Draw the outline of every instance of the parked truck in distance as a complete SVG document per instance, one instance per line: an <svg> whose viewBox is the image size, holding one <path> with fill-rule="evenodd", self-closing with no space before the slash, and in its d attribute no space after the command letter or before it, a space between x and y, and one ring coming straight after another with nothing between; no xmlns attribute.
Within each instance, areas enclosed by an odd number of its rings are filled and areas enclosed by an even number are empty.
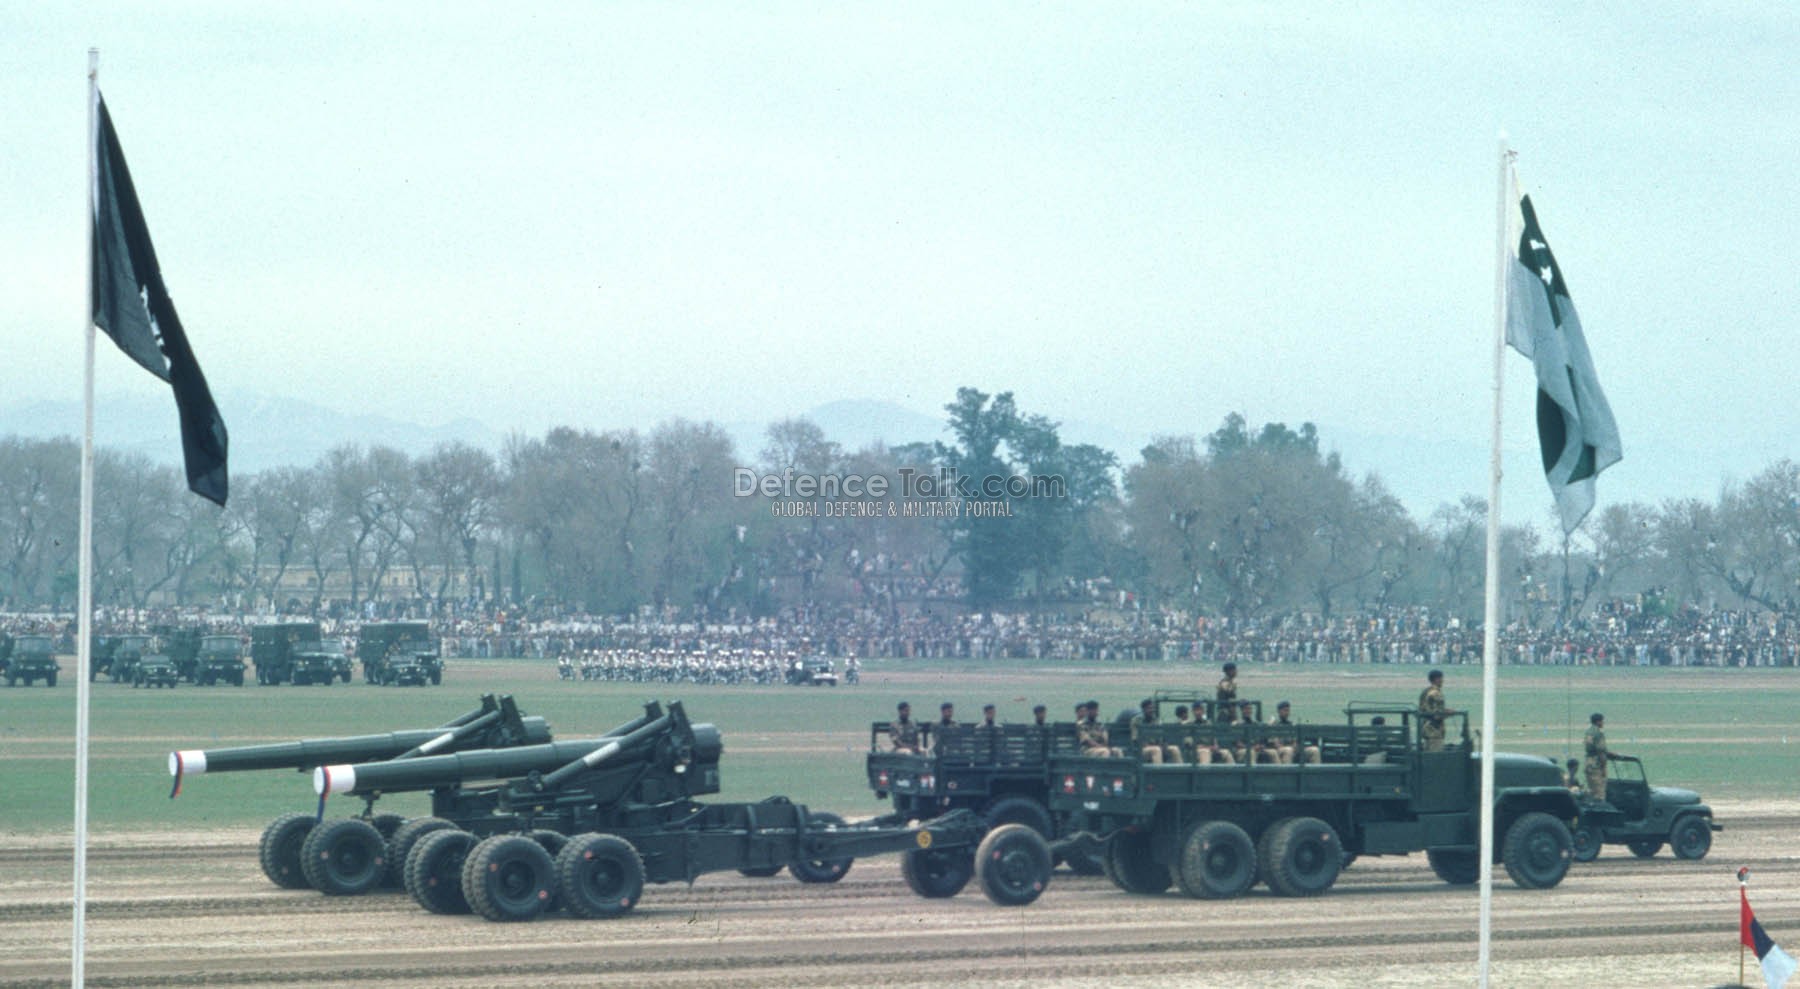
<svg viewBox="0 0 1800 989"><path fill-rule="evenodd" d="M55 656L53 638L45 635L21 635L9 640L9 651L5 658L5 676L8 687L15 686L21 679L28 688L35 680L42 679L47 687L55 687L60 669Z"/></svg>
<svg viewBox="0 0 1800 989"><path fill-rule="evenodd" d="M1693 860L1703 859L1710 849L1713 831L1723 830L1713 819L1712 810L1694 790L1651 785L1640 758L1612 754L1607 760L1608 776L1605 801L1593 801L1584 794L1577 797L1581 815L1572 832L1575 861L1587 862L1597 858L1604 844L1624 844L1637 858L1653 857L1666 843L1678 859Z"/></svg>
<svg viewBox="0 0 1800 989"><path fill-rule="evenodd" d="M1480 766L1464 713L1447 717L1446 746L1428 749L1418 730L1418 710L1412 706L1352 703L1345 724L1297 724L1298 744L1319 748L1317 764L1145 764L1132 757L1051 756L1051 811L1073 815L1084 832L1105 841L1105 871L1122 890L1137 894L1160 893L1177 884L1189 897L1228 898L1242 894L1260 880L1279 896L1312 896L1331 888L1348 857L1424 853L1439 878L1458 886L1479 880ZM1555 763L1544 757L1502 754L1495 756L1494 827L1496 858L1519 887L1552 888L1564 878L1573 856L1569 824L1577 818L1577 806Z"/></svg>
<svg viewBox="0 0 1800 989"><path fill-rule="evenodd" d="M297 655L306 650L318 651L322 634L318 622L263 624L251 628L251 659L257 682L262 685L275 685L295 682L296 663Z"/></svg>
<svg viewBox="0 0 1800 989"><path fill-rule="evenodd" d="M364 624L359 632L356 653L362 664L365 682L378 685L436 685L442 682L443 665L439 646L431 635L428 622L401 621Z"/></svg>

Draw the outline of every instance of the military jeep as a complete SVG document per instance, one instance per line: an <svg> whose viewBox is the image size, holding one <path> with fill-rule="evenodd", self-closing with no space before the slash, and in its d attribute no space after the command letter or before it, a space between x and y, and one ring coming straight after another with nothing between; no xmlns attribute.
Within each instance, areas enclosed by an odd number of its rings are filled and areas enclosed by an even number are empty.
<svg viewBox="0 0 1800 989"><path fill-rule="evenodd" d="M142 657L133 667L132 687L166 687L174 689L179 681L179 673L177 665L172 657L161 653L153 653Z"/></svg>
<svg viewBox="0 0 1800 989"><path fill-rule="evenodd" d="M1713 820L1711 807L1701 802L1700 795L1692 790L1651 785L1639 758L1612 754L1608 759L1607 800L1597 802L1584 794L1578 797L1579 817L1571 832L1574 860L1584 863L1597 858L1604 844L1623 844L1640 858L1651 858L1667 843L1678 859L1699 860L1709 853L1713 832L1723 829Z"/></svg>
<svg viewBox="0 0 1800 989"><path fill-rule="evenodd" d="M819 685L836 686L839 681L831 659L818 655L795 661L790 667L787 674L788 684L815 686Z"/></svg>

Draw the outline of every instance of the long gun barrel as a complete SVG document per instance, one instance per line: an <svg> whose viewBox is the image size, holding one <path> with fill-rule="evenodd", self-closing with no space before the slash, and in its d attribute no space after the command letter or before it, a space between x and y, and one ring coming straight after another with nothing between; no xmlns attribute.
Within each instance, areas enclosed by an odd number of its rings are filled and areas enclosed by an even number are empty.
<svg viewBox="0 0 1800 989"><path fill-rule="evenodd" d="M185 775L270 769L306 770L334 762L366 762L417 755L462 747L495 748L510 745L538 745L552 741L552 731L544 717L520 717L510 695L496 700L491 695L484 698L484 706L458 718L443 727L205 750L198 749L171 751L168 761L169 773L178 780Z"/></svg>
<svg viewBox="0 0 1800 989"><path fill-rule="evenodd" d="M569 767L598 766L618 753L635 749L668 733L672 718L654 704L648 705L646 715L619 726L596 738L503 749L481 749L392 761L322 765L313 771L315 794L358 794L428 790L476 781L510 780ZM721 747L717 729L710 725L694 726L695 734L705 739L697 748L708 749L714 762Z"/></svg>

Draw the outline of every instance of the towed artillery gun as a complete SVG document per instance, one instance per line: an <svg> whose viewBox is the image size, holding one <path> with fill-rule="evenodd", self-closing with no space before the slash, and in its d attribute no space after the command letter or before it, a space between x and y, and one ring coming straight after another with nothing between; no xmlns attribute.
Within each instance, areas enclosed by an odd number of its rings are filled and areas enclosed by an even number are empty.
<svg viewBox="0 0 1800 989"><path fill-rule="evenodd" d="M179 794L185 777L207 774L274 769L309 771L331 762L414 759L440 753L478 748L488 750L550 742L553 733L543 717L522 717L511 696L484 695L479 706L436 728L205 750L182 750L169 753L168 765L173 781L171 798ZM259 848L260 867L272 882L286 888L325 887L334 884L333 874L371 866L379 870L386 859L385 844L391 841L405 842L414 837L398 814L374 814L372 796L359 817L329 822L329 828L316 828L320 818L311 813L290 813L277 818L264 831ZM322 859L308 840L327 831L377 839L373 842L338 841L334 858ZM360 866L348 858L365 854L370 861Z"/></svg>
<svg viewBox="0 0 1800 989"><path fill-rule="evenodd" d="M992 901L1006 905L1030 904L1047 885L1052 863L1047 844L1024 826L993 829L973 813L949 814L917 827L880 823L853 824L776 796L756 803L702 804L693 797L719 792L722 738L715 725L691 723L679 701L664 709L653 701L642 715L594 739L371 763L325 765L313 771L315 793L358 795L371 802L384 793L429 791L433 816L408 822L412 844L403 848L397 831L387 861L420 906L439 914L477 912L493 921L530 920L555 905L582 918L618 917L635 907L645 883L690 882L703 873L732 870L755 876L771 876L785 867L803 883L835 883L860 855L906 852L901 868L911 889L926 897L952 897L974 877ZM364 830L331 821L308 841L324 891L359 893L381 881L368 859L381 851Z"/></svg>

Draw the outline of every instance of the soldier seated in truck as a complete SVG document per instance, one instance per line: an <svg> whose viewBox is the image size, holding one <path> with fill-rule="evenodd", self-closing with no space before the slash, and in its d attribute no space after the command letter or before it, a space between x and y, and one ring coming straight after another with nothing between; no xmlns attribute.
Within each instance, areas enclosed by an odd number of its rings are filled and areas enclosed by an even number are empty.
<svg viewBox="0 0 1800 989"><path fill-rule="evenodd" d="M1098 720L1099 704L1097 700L1089 700L1077 705L1077 741L1083 756L1114 757L1122 755L1120 750L1109 745L1109 737L1106 725Z"/></svg>
<svg viewBox="0 0 1800 989"><path fill-rule="evenodd" d="M1320 762L1320 746L1310 744L1302 745L1298 733L1298 727L1291 719L1291 703L1283 699L1277 705L1276 716L1269 721L1268 726L1271 730L1269 743L1279 764L1316 764Z"/></svg>
<svg viewBox="0 0 1800 989"><path fill-rule="evenodd" d="M1139 713L1133 716L1131 723L1132 745L1143 761L1158 764L1166 762L1180 764L1183 760L1178 746L1162 744L1160 738L1151 738L1152 732L1146 730L1158 725L1155 700L1148 698L1141 701Z"/></svg>
<svg viewBox="0 0 1800 989"><path fill-rule="evenodd" d="M921 742L919 725L910 718L910 703L903 701L897 705L896 719L889 727L889 736L896 753L921 754L923 750Z"/></svg>

